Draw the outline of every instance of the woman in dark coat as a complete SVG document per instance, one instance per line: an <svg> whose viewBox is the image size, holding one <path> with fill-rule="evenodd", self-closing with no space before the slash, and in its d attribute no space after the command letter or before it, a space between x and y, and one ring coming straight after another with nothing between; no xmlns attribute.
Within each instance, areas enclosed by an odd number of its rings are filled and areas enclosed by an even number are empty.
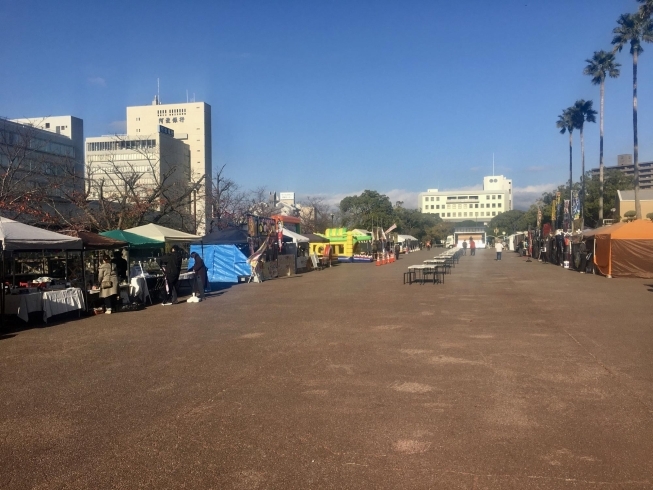
<svg viewBox="0 0 653 490"><path fill-rule="evenodd" d="M190 256L194 260L193 266L188 269L189 272L193 271L195 274L193 286L193 297L187 300L187 302L199 302L205 300L205 287L207 276L207 269L201 257L195 252L191 252Z"/></svg>
<svg viewBox="0 0 653 490"><path fill-rule="evenodd" d="M119 283L115 264L111 264L111 258L107 255L102 256L102 263L98 270L98 282L100 286L100 291L99 296L104 299L105 309L105 314L111 314L115 307L117 298L119 293Z"/></svg>

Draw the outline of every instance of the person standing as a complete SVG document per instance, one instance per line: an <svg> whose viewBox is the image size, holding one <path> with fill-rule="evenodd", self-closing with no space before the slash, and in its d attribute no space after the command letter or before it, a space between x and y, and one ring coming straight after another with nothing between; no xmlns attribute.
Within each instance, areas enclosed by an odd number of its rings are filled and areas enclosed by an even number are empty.
<svg viewBox="0 0 653 490"><path fill-rule="evenodd" d="M111 314L115 308L117 303L117 299L119 292L119 286L117 273L116 272L116 265L111 263L111 258L107 255L103 255L102 259L102 263L98 269L98 282L100 286L100 290L99 297L104 299L105 310L105 314Z"/></svg>
<svg viewBox="0 0 653 490"><path fill-rule="evenodd" d="M462 244L463 254L464 255L466 255L466 253L468 245L466 240L464 240Z"/></svg>
<svg viewBox="0 0 653 490"><path fill-rule="evenodd" d="M395 260L399 260L399 256L401 251L401 247L398 242L396 245L395 243Z"/></svg>
<svg viewBox="0 0 653 490"><path fill-rule="evenodd" d="M503 244L502 242L497 240L495 245L496 255L496 260L498 261L502 260L501 259L503 248Z"/></svg>
<svg viewBox="0 0 653 490"><path fill-rule="evenodd" d="M470 249L470 254L471 256L475 256L476 246L476 244L472 237L470 237L470 241L469 245Z"/></svg>
<svg viewBox="0 0 653 490"><path fill-rule="evenodd" d="M165 255L161 260L161 264L164 268L165 277L168 289L163 305L169 305L176 304L178 299L178 282L181 269L182 258L179 249L176 245L173 245L169 254Z"/></svg>
<svg viewBox="0 0 653 490"><path fill-rule="evenodd" d="M201 257L195 252L191 252L190 256L193 260L193 266L188 269L188 273L192 271L195 273L193 284L193 296L186 301L189 302L202 302L205 298L205 287L207 275L207 269Z"/></svg>
<svg viewBox="0 0 653 490"><path fill-rule="evenodd" d="M115 265L116 273L120 282L127 281L127 273L128 265L126 260L122 256L121 251L114 251L113 255L114 257L111 263Z"/></svg>
<svg viewBox="0 0 653 490"><path fill-rule="evenodd" d="M579 267L579 271L582 275L586 272L587 266L587 248L585 240L580 241L579 249L580 261Z"/></svg>

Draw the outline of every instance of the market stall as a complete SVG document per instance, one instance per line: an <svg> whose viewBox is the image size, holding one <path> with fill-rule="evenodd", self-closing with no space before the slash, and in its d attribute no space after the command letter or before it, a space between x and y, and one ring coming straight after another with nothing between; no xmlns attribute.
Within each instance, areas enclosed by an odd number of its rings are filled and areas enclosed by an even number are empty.
<svg viewBox="0 0 653 490"><path fill-rule="evenodd" d="M107 252L111 250L123 249L129 245L126 241L115 239L86 231L69 230L62 233L68 236L76 237L82 240L81 266L84 270L83 275L85 279L85 302L87 310L90 310L99 303L99 287L95 287L100 258L100 252ZM125 283L121 291L127 296L128 294L128 285Z"/></svg>
<svg viewBox="0 0 653 490"><path fill-rule="evenodd" d="M81 239L41 229L12 220L0 216L0 243L2 254L1 281L3 286L0 295L0 311L3 321L5 314L15 314L27 322L29 312L43 311L44 321L56 314L83 309L84 301L82 290L84 283L83 277L72 284L68 276L68 253L72 251L81 252L83 245Z"/></svg>
<svg viewBox="0 0 653 490"><path fill-rule="evenodd" d="M631 222L623 222L589 231L583 232L583 239L588 240L588 250L593 250L593 262L600 273L609 277L626 277L653 278L653 232L653 223L649 220L636 220Z"/></svg>
<svg viewBox="0 0 653 490"><path fill-rule="evenodd" d="M248 233L240 228L233 227L222 230L215 230L203 237L200 241L191 244L190 251L198 253L207 267L209 283L237 283L240 277L249 277L251 272L247 259L250 247Z"/></svg>
<svg viewBox="0 0 653 490"><path fill-rule="evenodd" d="M309 257L309 238L287 229L288 228L283 228L284 241L288 240L295 246L290 249L295 258L294 270L293 273L299 270L304 270L307 268ZM288 248L284 245L284 249ZM287 250L285 255L288 255Z"/></svg>

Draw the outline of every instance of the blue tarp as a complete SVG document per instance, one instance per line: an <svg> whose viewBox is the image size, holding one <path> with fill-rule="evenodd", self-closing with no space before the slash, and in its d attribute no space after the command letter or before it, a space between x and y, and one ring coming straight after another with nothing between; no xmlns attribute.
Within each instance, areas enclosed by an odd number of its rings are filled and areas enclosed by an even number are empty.
<svg viewBox="0 0 653 490"><path fill-rule="evenodd" d="M250 265L246 262L247 258L235 245L212 245L192 244L189 251L198 253L203 260L208 270L208 279L209 283L238 283L238 276L249 276L251 272ZM189 268L193 265L192 257L189 261Z"/></svg>

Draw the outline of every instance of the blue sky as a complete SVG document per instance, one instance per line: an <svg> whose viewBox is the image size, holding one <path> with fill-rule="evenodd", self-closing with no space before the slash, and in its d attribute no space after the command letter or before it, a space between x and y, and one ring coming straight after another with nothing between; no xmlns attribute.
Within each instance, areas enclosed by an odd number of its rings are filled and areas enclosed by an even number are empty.
<svg viewBox="0 0 653 490"><path fill-rule="evenodd" d="M494 152L497 172L513 178L517 202L522 206L568 177L568 140L554 127L559 113L578 98L593 99L598 110L598 90L581 71L594 50L609 48L618 15L637 10L636 0L585 0L351 1L264 1L114 2L0 0L0 18L6 42L1 55L4 76L0 80L0 115L11 118L71 114L84 119L86 137L118 132L124 127L125 106L150 104L160 78L162 102L184 102L187 90L213 107L213 169L227 163L226 174L247 189L262 186L279 191L294 191L299 195L323 195L334 200L371 188L416 206L416 194L429 188L447 189L478 186L491 171ZM626 50L617 57L622 64L622 76L606 85L605 164L615 165L618 154L632 152L632 59ZM649 45L639 60L640 160L653 158L653 47ZM598 166L598 123L586 128L586 168ZM580 145L575 137L574 176L580 173Z"/></svg>

